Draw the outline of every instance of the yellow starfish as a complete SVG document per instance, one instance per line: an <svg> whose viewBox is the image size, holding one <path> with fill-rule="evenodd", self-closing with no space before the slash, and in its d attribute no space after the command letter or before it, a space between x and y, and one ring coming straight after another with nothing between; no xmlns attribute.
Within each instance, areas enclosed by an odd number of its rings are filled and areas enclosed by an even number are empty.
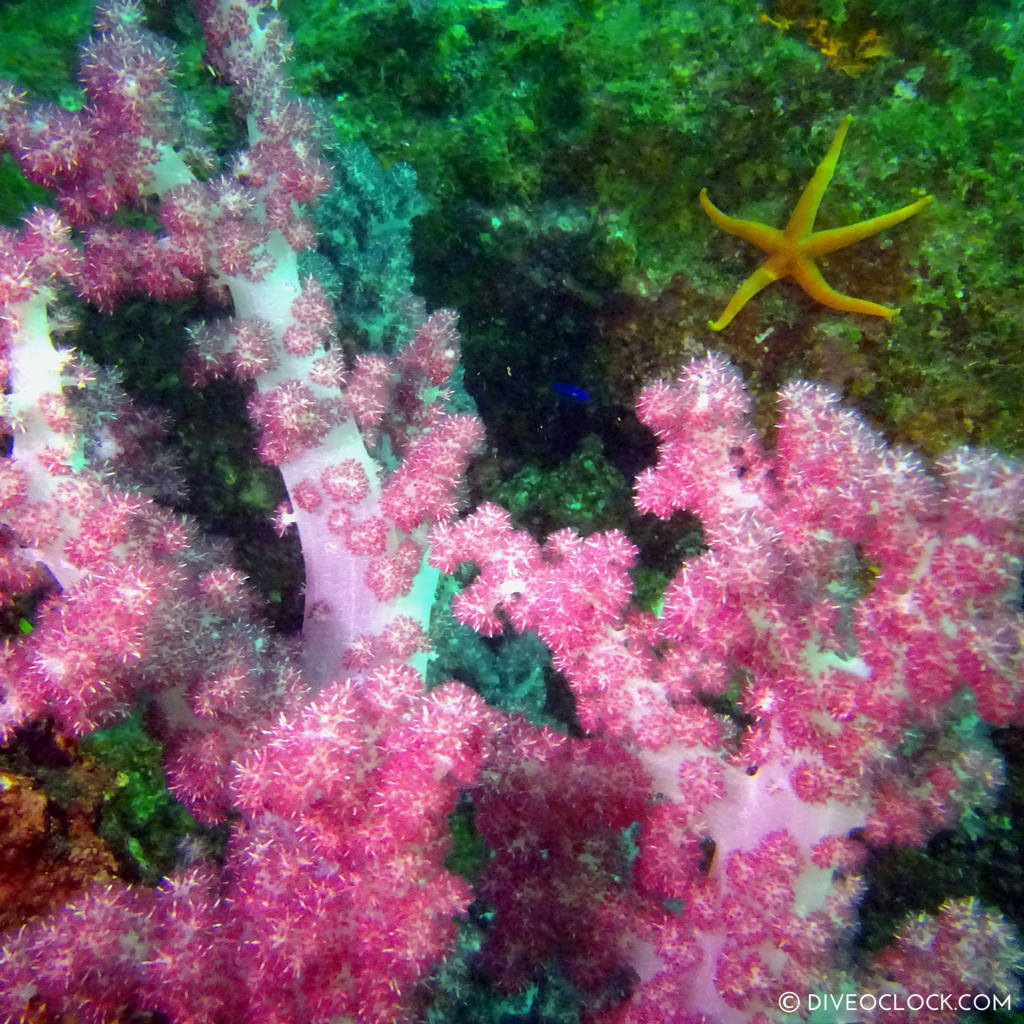
<svg viewBox="0 0 1024 1024"><path fill-rule="evenodd" d="M890 318L900 310L842 294L827 284L815 262L817 257L833 252L904 221L932 202L933 196L929 195L895 211L844 227L814 232L813 224L824 193L835 171L839 155L852 119L849 115L843 119L827 152L800 197L784 230L780 230L759 222L732 217L717 208L708 197L707 189L702 189L699 198L704 211L715 224L724 231L747 240L770 255L736 291L718 320L707 322L712 330L719 331L726 327L747 302L765 287L778 279L791 276L805 292L822 304L838 310Z"/></svg>

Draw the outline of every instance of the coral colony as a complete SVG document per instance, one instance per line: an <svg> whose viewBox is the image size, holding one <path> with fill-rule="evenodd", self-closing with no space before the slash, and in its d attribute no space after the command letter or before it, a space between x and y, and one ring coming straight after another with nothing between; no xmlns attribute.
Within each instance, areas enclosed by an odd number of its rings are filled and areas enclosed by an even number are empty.
<svg viewBox="0 0 1024 1024"><path fill-rule="evenodd" d="M701 517L708 548L681 567L655 613L631 604L634 545L619 531L584 538L563 530L539 544L493 504L459 517L458 483L484 432L478 420L446 407L459 354L454 314L436 311L397 354L344 358L332 344L333 309L317 279L299 275L297 254L316 242L304 210L329 184L309 109L289 94L284 24L258 2L198 0L209 64L233 89L249 142L222 171L185 124L169 46L146 30L133 0L103 5L82 58L83 109L30 104L11 86L0 91L0 144L57 202L0 234L0 332L9 454L0 465L3 593L38 595L31 629L6 641L0 665L0 738L41 717L73 737L119 720L145 699L166 750L169 787L201 822L231 822L226 854L186 862L157 888L117 883L85 887L60 907L0 936L0 1020L118 1021L153 1011L173 1022L404 1022L422 1013L426 980L449 951L474 891L446 868L450 815L465 790L491 852L475 888L495 914L478 962L495 984L511 990L557 959L596 1022L767 1022L810 1009L810 995L871 993L878 1006L858 1005L856 1019L902 1021L925 994L1013 999L1017 941L1002 917L967 899L908 921L877 961L855 971L848 953L870 844L919 844L995 791L1001 768L981 729L951 728L955 708L993 725L1024 724L1021 589L1023 472L1009 461L975 450L952 451L931 471L910 453L892 449L825 389L799 382L784 389L772 448L751 428L749 400L737 371L714 354L644 392L637 411L660 443L659 461L636 481L637 508L664 519L685 508ZM126 294L175 299L200 287L226 312L193 328L189 372L196 387L229 372L249 381L262 459L280 468L290 497L278 525L298 530L306 570L302 641L284 641L260 622L258 599L218 545L153 498L155 418L133 408L88 360L54 344L65 290L114 315ZM504 716L459 682L425 690L426 630L440 575L470 563L477 574L454 600L456 617L487 637L511 625L540 635L575 694L584 739ZM942 1003L912 1018L951 1021L962 1004ZM128 226L128 208L155 217L148 228Z"/></svg>

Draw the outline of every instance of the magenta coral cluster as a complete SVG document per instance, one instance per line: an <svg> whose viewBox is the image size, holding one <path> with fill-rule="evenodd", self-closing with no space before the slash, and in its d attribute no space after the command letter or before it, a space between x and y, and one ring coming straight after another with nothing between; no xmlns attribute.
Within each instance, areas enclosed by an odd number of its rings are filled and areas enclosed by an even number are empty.
<svg viewBox="0 0 1024 1024"><path fill-rule="evenodd" d="M454 313L435 311L397 355L342 356L324 287L299 273L297 254L315 241L305 208L328 184L310 111L288 93L283 24L259 2L199 0L210 66L232 85L249 143L224 170L190 132L168 78L173 52L144 29L134 0L110 0L83 55L84 109L31 106L11 87L0 88L0 145L54 193L59 212L36 210L19 230L0 229L0 413L11 448L0 464L0 590L6 604L31 594L34 621L0 653L0 740L43 716L73 737L118 720L144 700L166 750L171 791L203 822L228 824L227 853L184 865L156 890L116 883L84 890L61 909L0 937L0 1018L113 1022L156 1011L174 1022L314 1024L345 1018L379 1024L415 1018L425 977L445 955L474 893L445 868L449 817L466 791L490 852L475 892L496 913L479 961L501 987L518 988L554 959L585 998L592 1021L758 1024L779 1018L784 994L849 993L860 985L904 1001L931 985L1013 996L1014 935L998 914L964 900L902 926L893 949L859 974L844 961L870 843L918 843L992 795L1001 767L982 732L948 727L966 708L993 725L1021 725L1024 472L1000 457L961 449L928 469L910 453L893 450L826 390L798 382L785 389L772 451L750 424L750 402L737 371L713 355L643 393L638 415L660 440L659 462L637 480L637 507L664 519L685 508L701 517L708 549L679 569L653 612L633 602L634 544L620 531L584 538L563 530L539 544L492 504L459 519L459 482L484 433L475 417L448 408L460 351ZM246 381L262 459L279 468L290 498L274 516L279 531L297 530L305 566L302 638L283 640L259 620L259 601L224 550L165 504L175 474L154 454L161 423L134 408L91 361L60 347L62 289L109 311L134 290L165 300L200 288L223 312L192 326L187 375L197 388L230 372ZM460 682L424 690L429 624L440 575L472 563L477 574L453 601L456 615L486 637L512 626L541 636L575 695L582 735L572 738L500 715ZM141 209L158 228L128 227L119 213ZM858 1019L908 1020L887 1008Z"/></svg>
<svg viewBox="0 0 1024 1024"><path fill-rule="evenodd" d="M315 701L286 713L236 762L229 785L232 803L240 812L221 871L203 864L178 873L157 890L111 885L85 892L50 917L33 922L2 945L0 1014L14 1021L32 1005L91 1021L123 1020L130 1011L161 1011L172 1021L324 1021L342 1018L388 1022L404 1018L417 983L454 939L454 918L468 903L467 885L442 868L448 845L447 819L460 786L476 775L488 713L479 698L455 683L423 695L419 674L406 666L386 665L367 675L358 687L350 680L326 688Z"/></svg>
<svg viewBox="0 0 1024 1024"><path fill-rule="evenodd" d="M945 728L952 698L968 687L980 715L997 726L1024 722L1024 626L1020 606L1024 474L1011 461L964 449L944 456L934 477L912 454L892 449L825 389L798 382L785 390L772 454L750 424L751 404L737 371L716 355L689 365L674 384L655 384L642 394L637 413L660 439L658 463L637 478L637 507L665 518L684 508L700 515L709 550L686 563L668 585L658 614L640 612L630 604L635 547L617 531L585 538L560 530L542 545L514 529L506 512L491 505L433 531L433 559L447 571L470 556L480 573L455 601L456 615L482 633L496 632L504 618L543 637L577 697L580 720L589 734L616 743L647 772L652 801L644 816L633 881L647 899L646 910L619 921L614 941L641 981L627 1009L612 1010L609 1020L739 1021L772 1013L782 992L837 988L832 953L854 924L865 841L919 844L977 800L1000 772L985 742L953 741ZM914 760L897 756L910 729L926 736ZM723 699L735 704L730 718L720 714ZM534 912L552 914L541 898Z"/></svg>
<svg viewBox="0 0 1024 1024"><path fill-rule="evenodd" d="M5 598L32 593L39 602L30 633L4 645L0 662L0 735L6 741L31 720L46 717L71 736L117 720L147 695L151 722L165 742L171 790L204 822L233 822L225 862L189 867L154 892L120 885L84 892L54 916L33 921L0 943L0 1018L67 1013L82 1021L114 1021L140 1011L161 1011L174 1021L395 1021L410 1014L419 982L452 942L455 917L470 901L466 885L445 870L448 824L460 787L472 781L496 717L472 691L453 683L425 693L420 673L437 573L423 562L427 527L456 513L455 490L482 429L474 418L444 409L460 343L452 313L430 316L402 355L347 367L333 341L334 313L320 284L298 273L297 253L314 240L302 208L328 184L307 109L289 97L283 70L284 27L268 9L229 0L199 5L213 65L231 82L250 129L249 147L219 176L183 134L167 75L170 50L144 30L136 4L116 1L103 8L83 62L87 106L77 114L31 105L7 87L0 105L0 142L16 155L29 176L54 190L61 212L36 211L19 231L0 231L0 318L5 430L14 440L0 471L0 580ZM306 610L301 648L283 642L258 620L258 600L218 546L156 499L158 423L136 412L88 360L55 346L60 288L110 310L130 290L168 299L202 286L226 313L193 327L188 371L197 386L230 371L254 383L250 407L264 460L280 467L292 501L277 514L280 527L299 530L306 567ZM144 202L159 213L160 231L126 228L111 215Z"/></svg>

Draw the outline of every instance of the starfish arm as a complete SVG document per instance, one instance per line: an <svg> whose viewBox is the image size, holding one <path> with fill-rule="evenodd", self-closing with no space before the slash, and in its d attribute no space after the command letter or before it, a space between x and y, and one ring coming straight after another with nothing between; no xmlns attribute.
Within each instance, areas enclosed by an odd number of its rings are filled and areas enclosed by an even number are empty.
<svg viewBox="0 0 1024 1024"><path fill-rule="evenodd" d="M803 253L811 257L828 254L907 220L933 201L933 197L929 195L895 211L847 226L814 233L801 248Z"/></svg>
<svg viewBox="0 0 1024 1024"><path fill-rule="evenodd" d="M699 201L706 214L719 228L728 233L740 237L767 252L777 252L784 243L782 231L759 222L737 218L726 214L714 205L704 188L699 195Z"/></svg>
<svg viewBox="0 0 1024 1024"><path fill-rule="evenodd" d="M863 314L889 318L899 312L898 308L888 307L880 304L846 295L835 290L825 281L819 269L811 260L802 258L796 261L791 272L793 278L807 294L822 304L839 311Z"/></svg>
<svg viewBox="0 0 1024 1024"><path fill-rule="evenodd" d="M786 236L792 240L802 239L810 233L824 193L834 174L845 138L853 116L847 115L840 124L825 156L819 164L800 197L787 224L785 231Z"/></svg>
<svg viewBox="0 0 1024 1024"><path fill-rule="evenodd" d="M709 328L714 331L720 331L727 327L740 310L745 306L747 302L762 290L786 274L777 265L778 259L770 259L764 263L748 277L732 296L724 311L716 321L708 321Z"/></svg>

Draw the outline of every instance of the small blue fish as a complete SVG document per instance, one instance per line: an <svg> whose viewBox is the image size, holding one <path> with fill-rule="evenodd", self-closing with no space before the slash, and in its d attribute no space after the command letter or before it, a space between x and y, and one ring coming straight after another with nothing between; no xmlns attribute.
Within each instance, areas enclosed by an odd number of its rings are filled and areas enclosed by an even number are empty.
<svg viewBox="0 0 1024 1024"><path fill-rule="evenodd" d="M586 402L590 400L591 396L589 392L570 384L556 381L551 384L551 389L555 394L580 402Z"/></svg>

